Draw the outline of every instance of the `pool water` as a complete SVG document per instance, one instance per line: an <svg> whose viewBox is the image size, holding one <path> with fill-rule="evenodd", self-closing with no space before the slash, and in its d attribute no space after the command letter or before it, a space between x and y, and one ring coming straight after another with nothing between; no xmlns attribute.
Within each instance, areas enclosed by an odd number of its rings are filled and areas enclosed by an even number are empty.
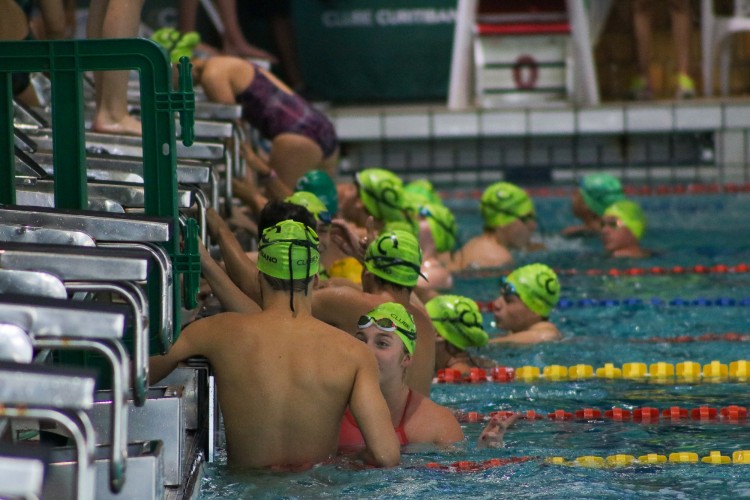
<svg viewBox="0 0 750 500"><path fill-rule="evenodd" d="M589 364L595 369L610 364L696 361L702 366L716 359L726 365L735 360L750 360L750 342L729 341L725 333L750 334L750 273L705 273L622 275L589 275L585 271L652 267L736 265L749 261L750 233L745 227L746 214L750 212L750 198L746 195L674 195L639 198L650 222L643 245L661 254L641 261L605 259L599 240L566 240L554 235L573 221L566 197L535 198L548 250L518 256L518 264L540 260L561 271L562 302L551 318L566 336L562 342L517 348L492 345L475 352L508 367ZM549 464L545 459L556 455L569 460L588 455L604 457L617 454L642 455L649 453L696 452L700 458L717 449L729 457L736 450L750 450L750 421L671 421L661 418L658 423L617 422L606 418L587 421L519 420L507 431L504 449L478 450L475 445L484 423L462 423L466 441L446 451L421 446L405 448L401 466L388 470L356 470L346 461L320 466L300 474L256 472L236 476L227 471L222 450L216 463L208 465L201 492L204 498L285 498L310 497L377 498L493 498L510 495L550 498L722 497L750 495L750 465L661 464L598 468ZM485 414L496 410L535 411L544 415L559 409L570 412L585 408L611 409L715 407L748 406L748 382L692 383L592 379L583 381L548 381L433 385L432 399L455 410ZM454 291L485 303L495 299L499 273L457 276ZM480 221L475 199L451 203L462 223L460 229L464 239L480 230ZM491 458L531 457L531 460L472 471L426 467L431 461L447 467L460 460L480 464ZM490 315L484 314L489 334L496 335ZM690 342L674 342L679 337L689 337ZM712 333L708 341L700 337Z"/></svg>

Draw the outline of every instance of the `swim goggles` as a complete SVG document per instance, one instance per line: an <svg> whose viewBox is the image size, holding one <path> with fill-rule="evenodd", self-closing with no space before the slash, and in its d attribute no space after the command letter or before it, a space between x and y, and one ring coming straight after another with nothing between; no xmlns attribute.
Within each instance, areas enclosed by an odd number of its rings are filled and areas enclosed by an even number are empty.
<svg viewBox="0 0 750 500"><path fill-rule="evenodd" d="M511 296L521 297L520 296L515 286L504 277L502 277L500 281L500 293L507 302Z"/></svg>
<svg viewBox="0 0 750 500"><path fill-rule="evenodd" d="M434 221L444 230L455 240L457 237L455 229L455 226L450 227L443 221L435 217L427 207L421 206L419 209L419 215L425 217L430 217Z"/></svg>
<svg viewBox="0 0 750 500"><path fill-rule="evenodd" d="M387 332L392 332L397 331L401 333L411 340L416 340L416 333L398 326L392 319L384 317L385 318L375 319L368 315L361 315L357 324L358 329L362 330L371 326L375 326L382 331Z"/></svg>
<svg viewBox="0 0 750 500"><path fill-rule="evenodd" d="M600 226L603 230L606 226L612 229L617 229L626 226L618 217L613 219L600 219Z"/></svg>

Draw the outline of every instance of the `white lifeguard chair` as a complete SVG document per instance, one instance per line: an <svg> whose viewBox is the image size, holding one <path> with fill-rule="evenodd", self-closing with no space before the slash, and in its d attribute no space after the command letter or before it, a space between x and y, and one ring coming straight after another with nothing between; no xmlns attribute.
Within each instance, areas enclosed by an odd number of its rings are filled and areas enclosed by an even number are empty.
<svg viewBox="0 0 750 500"><path fill-rule="evenodd" d="M592 46L603 28L612 0L598 0L587 4L582 0L459 0L456 19L448 104L449 109L467 108L471 103L472 89L475 103L478 107L489 108L507 105L567 101L583 105L595 105L599 103L598 85L593 61Z"/></svg>
<svg viewBox="0 0 750 500"><path fill-rule="evenodd" d="M731 36L737 33L750 31L750 0L734 0L732 16L717 16L714 12L713 0L702 0L701 7L701 28L702 64L704 95L708 97L713 95L714 79L714 64L718 59L720 77L719 81L721 94L725 96L729 93L730 66L731 60L731 49L730 40Z"/></svg>

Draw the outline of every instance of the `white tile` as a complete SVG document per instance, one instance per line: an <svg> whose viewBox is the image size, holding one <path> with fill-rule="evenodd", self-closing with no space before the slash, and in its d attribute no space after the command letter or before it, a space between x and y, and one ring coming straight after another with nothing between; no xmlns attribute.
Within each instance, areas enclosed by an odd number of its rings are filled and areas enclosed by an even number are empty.
<svg viewBox="0 0 750 500"><path fill-rule="evenodd" d="M705 130L709 129L720 128L722 120L721 108L715 105L708 106L675 106L675 128L678 130Z"/></svg>
<svg viewBox="0 0 750 500"><path fill-rule="evenodd" d="M553 111L541 110L533 110L529 112L529 132L532 134L538 134L542 135L551 134L572 134L575 129L575 116L573 110L557 110Z"/></svg>
<svg viewBox="0 0 750 500"><path fill-rule="evenodd" d="M430 126L429 115L425 113L412 114L390 115L385 117L384 122L384 136L387 138L426 138L430 137Z"/></svg>
<svg viewBox="0 0 750 500"><path fill-rule="evenodd" d="M724 126L727 128L741 128L750 127L750 105L724 104Z"/></svg>
<svg viewBox="0 0 750 500"><path fill-rule="evenodd" d="M588 109L580 110L577 115L578 131L585 133L620 133L624 131L624 114L622 108L618 107L616 108L606 108Z"/></svg>
<svg viewBox="0 0 750 500"><path fill-rule="evenodd" d="M523 111L488 111L479 113L480 134L484 136L503 136L524 135L528 132L527 113Z"/></svg>
<svg viewBox="0 0 750 500"><path fill-rule="evenodd" d="M433 116L433 133L435 137L472 137L478 135L479 131L479 120L477 114L473 112L468 113L435 113Z"/></svg>
<svg viewBox="0 0 750 500"><path fill-rule="evenodd" d="M338 136L340 140L356 140L363 139L365 140L381 138L381 121L379 115L373 115L369 116L340 116L335 118L335 125Z"/></svg>
<svg viewBox="0 0 750 500"><path fill-rule="evenodd" d="M653 131L668 131L673 129L673 109L669 107L630 107L625 109L625 124L626 130L630 132Z"/></svg>

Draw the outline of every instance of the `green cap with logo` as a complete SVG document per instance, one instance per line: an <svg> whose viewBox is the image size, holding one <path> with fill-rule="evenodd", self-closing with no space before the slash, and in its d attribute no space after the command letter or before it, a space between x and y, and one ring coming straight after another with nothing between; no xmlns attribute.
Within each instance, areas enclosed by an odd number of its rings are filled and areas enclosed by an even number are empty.
<svg viewBox="0 0 750 500"><path fill-rule="evenodd" d="M366 249L364 266L366 270L385 281L406 287L415 287L421 274L422 252L417 239L411 232L397 229L382 232Z"/></svg>
<svg viewBox="0 0 750 500"><path fill-rule="evenodd" d="M317 220L326 224L330 224L331 220L331 216L325 204L313 193L305 191L297 191L283 201L305 207Z"/></svg>
<svg viewBox="0 0 750 500"><path fill-rule="evenodd" d="M476 302L468 297L456 295L439 295L424 304L438 334L448 342L460 349L465 349L471 347L481 347L488 343L489 338L483 327L483 318Z"/></svg>
<svg viewBox="0 0 750 500"><path fill-rule="evenodd" d="M402 180L392 172L379 168L368 168L357 173L355 179L360 197L364 206L370 215L379 220L385 222L402 220L406 218L404 203L403 186Z"/></svg>
<svg viewBox="0 0 750 500"><path fill-rule="evenodd" d="M318 272L320 258L318 248L319 241L316 232L311 228L299 222L291 220L284 220L264 230L259 243L259 252L257 266L260 271L275 278L286 280L308 279L312 277Z"/></svg>
<svg viewBox="0 0 750 500"><path fill-rule="evenodd" d="M295 187L295 191L306 191L315 194L326 206L329 213L333 216L338 212L338 195L336 186L333 180L329 174L321 170L315 169L309 171L297 180Z"/></svg>
<svg viewBox="0 0 750 500"><path fill-rule="evenodd" d="M528 309L546 319L557 304L560 294L560 285L556 273L548 266L538 263L534 263L516 269L504 279L512 285L519 297Z"/></svg>
<svg viewBox="0 0 750 500"><path fill-rule="evenodd" d="M585 175L581 180L579 190L586 205L595 213L600 216L604 213L605 209L614 203L625 198L620 181L612 175L601 173Z"/></svg>
<svg viewBox="0 0 750 500"><path fill-rule="evenodd" d="M427 218L433 239L438 252L444 252L453 250L456 244L457 238L457 227L455 217L453 213L449 208L442 204L427 204L420 207L419 215Z"/></svg>
<svg viewBox="0 0 750 500"><path fill-rule="evenodd" d="M386 318L392 320L397 329L393 333L397 334L403 342L409 354L413 354L416 341L416 329L413 317L406 309L403 305L393 302L387 302L379 305L369 312L367 316L375 322L381 319Z"/></svg>
<svg viewBox="0 0 750 500"><path fill-rule="evenodd" d="M170 27L166 27L155 31L152 35L151 39L166 49L172 62L177 63L182 56L192 58L194 49L201 41L200 35L196 31L182 32Z"/></svg>
<svg viewBox="0 0 750 500"><path fill-rule="evenodd" d="M486 188L480 200L480 209L484 222L484 227L490 229L507 225L520 218L534 212L534 206L531 199L525 190L513 184L505 182L497 182Z"/></svg>
<svg viewBox="0 0 750 500"><path fill-rule="evenodd" d="M631 200L624 199L614 203L605 210L603 216L613 216L619 219L633 234L639 240L643 237L646 227L646 216L638 204Z"/></svg>

